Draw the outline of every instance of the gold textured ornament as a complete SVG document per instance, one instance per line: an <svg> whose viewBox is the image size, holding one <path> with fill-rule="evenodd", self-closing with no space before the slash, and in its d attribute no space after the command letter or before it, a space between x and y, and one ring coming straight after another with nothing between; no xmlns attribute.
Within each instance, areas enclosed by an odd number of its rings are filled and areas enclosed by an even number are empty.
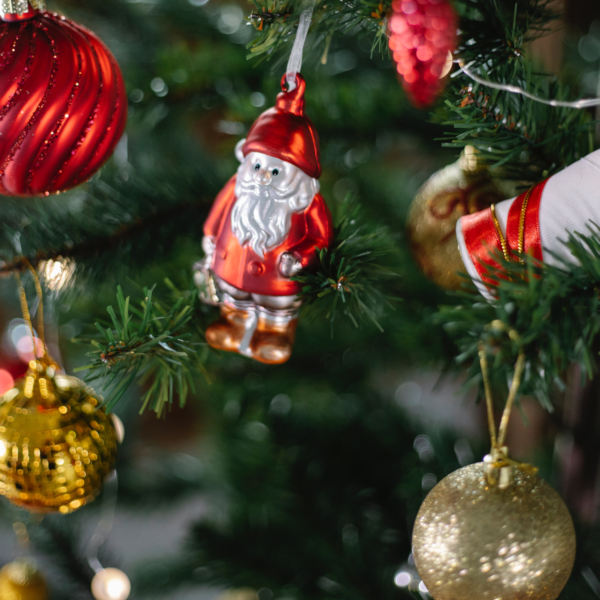
<svg viewBox="0 0 600 600"><path fill-rule="evenodd" d="M482 462L470 465L453 472L437 484L427 496L418 513L413 533L413 551L416 568L434 600L463 600L470 598L481 600L555 600L566 583L573 565L575 552L575 533L570 515L560 496L538 476L535 467L511 462L511 483L503 487L489 481L490 465Z"/></svg>
<svg viewBox="0 0 600 600"><path fill-rule="evenodd" d="M48 600L48 595L46 585L44 579L38 570L32 563L25 561L15 561L4 566L0 571L0 599L5 600Z"/></svg>
<svg viewBox="0 0 600 600"><path fill-rule="evenodd" d="M105 478L114 466L117 448L117 437L111 417L107 415L93 391L77 378L58 373L56 365L47 357L30 363L28 373L16 382L16 386L0 397L0 493L16 504L34 512L51 512L70 513L94 499L101 489Z"/></svg>
<svg viewBox="0 0 600 600"><path fill-rule="evenodd" d="M505 195L491 177L489 171L478 164L475 148L467 146L457 161L433 174L418 191L409 211L407 226L409 239L414 257L426 276L444 289L457 289L466 280L458 274L465 271L458 249L455 233L456 222L464 215L479 211L500 200L504 199Z"/></svg>

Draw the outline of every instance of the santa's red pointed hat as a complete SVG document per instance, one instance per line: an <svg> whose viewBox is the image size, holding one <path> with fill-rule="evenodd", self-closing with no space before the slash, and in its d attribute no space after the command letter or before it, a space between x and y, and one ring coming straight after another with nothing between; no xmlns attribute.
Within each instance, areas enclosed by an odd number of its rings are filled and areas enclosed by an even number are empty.
<svg viewBox="0 0 600 600"><path fill-rule="evenodd" d="M286 75L282 77L282 92L278 94L275 106L262 113L250 128L245 142L241 148L244 156L251 152L260 152L290 163L299 168L311 177L318 178L321 172L318 135L312 123L304 113L304 101L305 81L300 74L296 74L296 88L287 92Z"/></svg>

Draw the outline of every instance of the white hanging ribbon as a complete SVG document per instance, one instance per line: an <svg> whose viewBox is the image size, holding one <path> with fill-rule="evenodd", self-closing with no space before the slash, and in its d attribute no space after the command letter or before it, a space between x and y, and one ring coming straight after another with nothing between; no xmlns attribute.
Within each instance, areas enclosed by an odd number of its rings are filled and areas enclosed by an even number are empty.
<svg viewBox="0 0 600 600"><path fill-rule="evenodd" d="M470 68L475 64L475 60L465 65L458 61L459 69L452 77L463 73L477 83L484 86L516 94L522 95L536 102L555 107L562 107L578 109L582 109L596 106L600 106L600 98L584 98L573 101L566 101L551 99L547 99L533 94L520 87L514 85L495 82L485 79L474 73Z"/></svg>
<svg viewBox="0 0 600 600"><path fill-rule="evenodd" d="M311 23L314 6L312 2L310 8L305 9L300 15L298 27L296 35L287 65L286 70L286 79L288 87L288 91L292 91L296 86L295 76L301 70L303 54L303 50L309 28Z"/></svg>

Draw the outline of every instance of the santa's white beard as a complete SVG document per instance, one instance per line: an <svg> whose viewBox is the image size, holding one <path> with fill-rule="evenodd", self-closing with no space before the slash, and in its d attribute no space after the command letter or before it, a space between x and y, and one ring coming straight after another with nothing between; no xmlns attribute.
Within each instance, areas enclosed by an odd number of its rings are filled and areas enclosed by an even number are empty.
<svg viewBox="0 0 600 600"><path fill-rule="evenodd" d="M280 192L272 186L261 185L253 181L237 180L235 191L237 198L231 216L231 224L232 230L241 245L248 243L256 254L263 258L265 252L279 246L285 239L290 229L292 215L305 209L312 198L299 190L295 193L287 186L284 192Z"/></svg>

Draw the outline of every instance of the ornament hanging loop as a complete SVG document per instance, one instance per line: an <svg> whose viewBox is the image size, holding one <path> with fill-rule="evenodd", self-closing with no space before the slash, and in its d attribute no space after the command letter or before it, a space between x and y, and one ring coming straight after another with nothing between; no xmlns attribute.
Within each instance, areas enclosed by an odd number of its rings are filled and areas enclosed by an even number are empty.
<svg viewBox="0 0 600 600"><path fill-rule="evenodd" d="M312 19L314 6L314 2L311 2L310 7L301 12L297 32L287 64L285 77L287 84L287 92L294 90L297 86L296 76L301 70L303 55L303 51L307 35Z"/></svg>
<svg viewBox="0 0 600 600"><path fill-rule="evenodd" d="M523 465L512 460L508 456L508 448L505 443L511 412L521 383L525 362L524 352L520 349L515 365L513 376L499 426L497 432L495 426L493 400L489 375L487 356L483 343L480 343L478 351L484 388L491 447L490 453L483 458L486 465L486 477L490 485L497 485L501 489L507 488L512 482L512 476L513 466L518 464L522 468L529 465ZM521 340L516 330L509 328L502 322L495 319L488 327L493 330L505 332L512 341L517 343Z"/></svg>

